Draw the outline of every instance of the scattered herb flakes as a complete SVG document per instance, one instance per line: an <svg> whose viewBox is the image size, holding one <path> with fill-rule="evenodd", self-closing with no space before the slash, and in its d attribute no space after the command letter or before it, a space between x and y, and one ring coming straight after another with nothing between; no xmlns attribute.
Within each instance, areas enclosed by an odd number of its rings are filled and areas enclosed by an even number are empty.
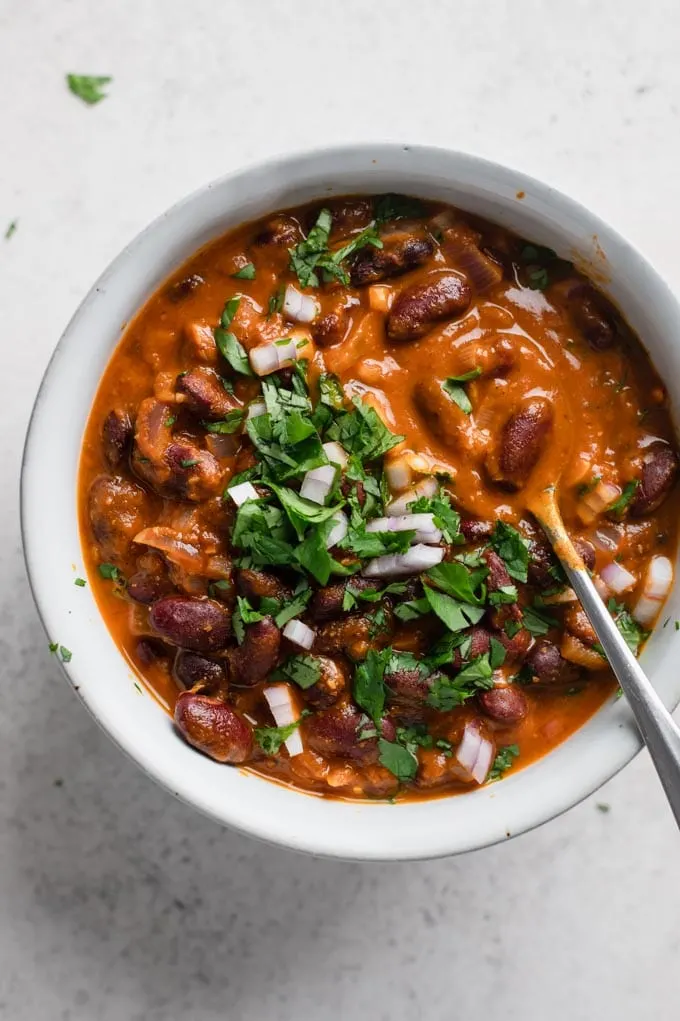
<svg viewBox="0 0 680 1021"><path fill-rule="evenodd" d="M196 458L190 458L186 459L181 459L179 463L182 469L189 469L196 466L200 461Z"/></svg>
<svg viewBox="0 0 680 1021"><path fill-rule="evenodd" d="M476 368L471 371L463 375L448 377L442 385L442 389L458 406L466 415L470 415L472 411L472 405L463 384L471 380L478 378L481 374L481 368Z"/></svg>
<svg viewBox="0 0 680 1021"><path fill-rule="evenodd" d="M611 598L608 603L608 609L614 620L618 629L628 646L636 656L642 643L648 636L649 632L642 628L632 616L623 603L617 603L615 599Z"/></svg>
<svg viewBox="0 0 680 1021"><path fill-rule="evenodd" d="M600 813L606 814L610 812L611 808L610 804L602 802L596 802L596 808Z"/></svg>
<svg viewBox="0 0 680 1021"><path fill-rule="evenodd" d="M111 563L104 562L98 565L98 570L101 577L106 580L110 580L116 583L124 583L125 581L123 574L117 566Z"/></svg>
<svg viewBox="0 0 680 1021"><path fill-rule="evenodd" d="M299 727L302 717L298 720L281 727L261 727L255 728L254 733L255 738L263 751L267 755L276 755L279 751L281 746L295 731Z"/></svg>
<svg viewBox="0 0 680 1021"><path fill-rule="evenodd" d="M50 653L58 653L59 657L63 663L69 663L72 658L72 652L67 648L57 642L50 642L48 646Z"/></svg>
<svg viewBox="0 0 680 1021"><path fill-rule="evenodd" d="M317 657L304 654L290 656L276 671L275 678L294 682L299 687L304 690L308 689L319 681L321 674L321 668Z"/></svg>
<svg viewBox="0 0 680 1021"><path fill-rule="evenodd" d="M380 650L370 649L364 661L356 668L354 678L354 698L356 702L371 718L378 725L384 710L385 696L384 673L391 653L390 649Z"/></svg>
<svg viewBox="0 0 680 1021"><path fill-rule="evenodd" d="M165 420L164 425L169 428L173 426L176 422L176 416L170 414Z"/></svg>
<svg viewBox="0 0 680 1021"><path fill-rule="evenodd" d="M10 240L11 238L16 232L18 225L18 221L13 219L8 225L4 234L4 240Z"/></svg>
<svg viewBox="0 0 680 1021"><path fill-rule="evenodd" d="M136 689L139 694L143 695L143 691L141 687L137 681L135 681L134 684L135 689Z"/></svg>
<svg viewBox="0 0 680 1021"><path fill-rule="evenodd" d="M107 94L103 91L103 87L111 83L112 79L110 76L93 76L85 75L67 74L66 77L67 84L70 91L88 105L94 105L107 98Z"/></svg>
<svg viewBox="0 0 680 1021"><path fill-rule="evenodd" d="M268 303L268 318L281 311L285 297L285 287L282 283L270 297Z"/></svg>
<svg viewBox="0 0 680 1021"><path fill-rule="evenodd" d="M74 584L78 587L82 587L81 588L86 586L86 580L80 577L78 577L74 580Z"/></svg>
<svg viewBox="0 0 680 1021"><path fill-rule="evenodd" d="M335 251L331 251L328 244L332 225L332 216L329 209L323 208L319 213L315 224L309 232L307 238L288 250L290 258L289 268L297 275L301 287L319 287L319 272L324 281L338 280L345 285L349 283L349 276L342 263L358 250L368 245L380 248L384 247L374 226L369 226L343 246Z"/></svg>
<svg viewBox="0 0 680 1021"><path fill-rule="evenodd" d="M617 499L607 510L607 514L612 514L617 517L621 517L631 501L636 491L640 484L640 480L631 480L625 485L621 494Z"/></svg>
<svg viewBox="0 0 680 1021"><path fill-rule="evenodd" d="M498 521L491 539L491 546L504 562L507 570L511 577L523 583L527 581L529 557L529 542L513 527L502 521Z"/></svg>
<svg viewBox="0 0 680 1021"><path fill-rule="evenodd" d="M237 272L233 274L233 277L237 279L254 280L256 276L255 266L251 261L238 270Z"/></svg>
<svg viewBox="0 0 680 1021"><path fill-rule="evenodd" d="M202 425L207 432L223 435L230 435L238 431L242 424L247 411L243 408L234 408L228 412L224 419L216 422L203 422Z"/></svg>
<svg viewBox="0 0 680 1021"><path fill-rule="evenodd" d="M50 653L54 653L58 650L59 644L58 642L49 642L48 646Z"/></svg>
<svg viewBox="0 0 680 1021"><path fill-rule="evenodd" d="M487 778L487 782L493 782L499 780L512 766L515 759L520 755L520 750L517 744L502 747L498 752Z"/></svg>

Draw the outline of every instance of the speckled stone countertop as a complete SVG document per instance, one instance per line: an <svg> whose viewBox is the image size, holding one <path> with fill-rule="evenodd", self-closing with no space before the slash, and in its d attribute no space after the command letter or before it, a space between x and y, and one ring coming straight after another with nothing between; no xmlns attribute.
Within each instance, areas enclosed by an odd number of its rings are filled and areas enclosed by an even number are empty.
<svg viewBox="0 0 680 1021"><path fill-rule="evenodd" d="M680 930L679 838L646 755L568 816L508 844L457 859L410 865L357 865L313 860L260 845L221 829L172 799L119 753L81 708L51 662L23 573L16 494L22 441L35 390L60 332L93 280L130 237L177 198L224 171L275 152L338 141L390 138L469 149L537 174L596 209L641 248L679 289L680 8L675 0L542 3L538 0L378 2L115 0L0 0L0 285L3 363L0 512L2 708L0 712L0 1017L20 1021L177 1021L313 1019L561 1021L676 1019ZM89 109L65 90L65 71L113 75L109 99ZM17 233L3 242L4 225L17 219Z"/></svg>

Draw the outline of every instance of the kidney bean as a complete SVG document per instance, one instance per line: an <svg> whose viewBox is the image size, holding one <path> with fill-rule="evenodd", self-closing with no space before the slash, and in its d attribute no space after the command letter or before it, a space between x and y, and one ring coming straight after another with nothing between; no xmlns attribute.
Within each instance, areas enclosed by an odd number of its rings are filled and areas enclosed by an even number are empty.
<svg viewBox="0 0 680 1021"><path fill-rule="evenodd" d="M174 676L180 687L187 689L194 689L198 684L203 689L220 690L224 692L227 686L227 677L225 668L222 663L207 658L199 654L181 649L176 652L173 668Z"/></svg>
<svg viewBox="0 0 680 1021"><path fill-rule="evenodd" d="M346 336L349 323L349 316L346 308L342 307L329 312L312 325L311 329L312 335L318 347L326 348L342 342Z"/></svg>
<svg viewBox="0 0 680 1021"><path fill-rule="evenodd" d="M596 560L595 547L587 540L579 537L573 540L573 545L580 556L586 568L590 571L594 570Z"/></svg>
<svg viewBox="0 0 680 1021"><path fill-rule="evenodd" d="M536 681L546 684L571 684L578 679L580 672L577 667L565 660L561 655L558 647L547 639L540 638L536 642L527 656L526 665L531 671Z"/></svg>
<svg viewBox="0 0 680 1021"><path fill-rule="evenodd" d="M377 282L400 275L423 264L434 251L434 243L429 236L405 235L400 232L395 234L394 239L384 238L384 248L378 249L371 246L361 249L357 254L351 266L350 275L352 285L356 287Z"/></svg>
<svg viewBox="0 0 680 1021"><path fill-rule="evenodd" d="M235 764L244 762L251 757L253 744L253 732L250 723L232 706L220 699L211 696L185 691L178 696L175 706L174 718L177 728L188 743L218 762Z"/></svg>
<svg viewBox="0 0 680 1021"><path fill-rule="evenodd" d="M460 523L460 528L467 544L479 544L489 539L493 533L495 525L491 522L473 519L462 519Z"/></svg>
<svg viewBox="0 0 680 1021"><path fill-rule="evenodd" d="M519 722L528 714L528 703L525 695L519 687L515 684L503 687L498 687L478 694L478 700L480 707L484 714L499 724L510 726Z"/></svg>
<svg viewBox="0 0 680 1021"><path fill-rule="evenodd" d="M315 714L307 719L303 725L306 743L310 749L327 758L347 758L365 765L371 764L378 761L379 752L377 735L361 739L361 733L375 731L374 724L351 703L346 703ZM392 721L385 717L381 724L381 735L387 740L394 740L395 730Z"/></svg>
<svg viewBox="0 0 680 1021"><path fill-rule="evenodd" d="M482 556L489 570L489 573L486 579L486 584L489 591L496 591L514 584L507 570L505 563L498 553L491 549L487 549L483 551Z"/></svg>
<svg viewBox="0 0 680 1021"><path fill-rule="evenodd" d="M388 690L387 694L390 702L405 708L422 708L426 706L428 697L435 682L444 676L440 671L424 677L416 667L412 669L401 669L385 675L384 680Z"/></svg>
<svg viewBox="0 0 680 1021"><path fill-rule="evenodd" d="M302 230L298 222L291 217L283 215L277 215L267 222L261 232L255 237L254 242L258 247L262 247L271 245L286 248L292 247L299 243L303 238Z"/></svg>
<svg viewBox="0 0 680 1021"><path fill-rule="evenodd" d="M347 678L343 667L335 660L322 656L313 656L320 669L320 676L317 682L302 692L305 701L317 709L326 709L337 702L338 698L343 694L347 687Z"/></svg>
<svg viewBox="0 0 680 1021"><path fill-rule="evenodd" d="M570 632L584 644L592 647L598 640L596 633L585 612L579 603L574 603L567 608L563 617L565 628Z"/></svg>
<svg viewBox="0 0 680 1021"><path fill-rule="evenodd" d="M265 616L262 620L249 625L245 629L245 637L242 645L229 651L229 659L235 681L240 684L249 686L264 680L276 665L280 649L281 635L271 616Z"/></svg>
<svg viewBox="0 0 680 1021"><path fill-rule="evenodd" d="M231 615L222 603L204 597L172 595L163 597L152 605L149 618L152 626L159 634L173 644L183 648L199 652L207 652L216 651L224 648L231 634Z"/></svg>
<svg viewBox="0 0 680 1021"><path fill-rule="evenodd" d="M138 639L135 646L135 653L140 663L144 666L149 666L158 660L166 658L168 654L168 648L159 640L149 637Z"/></svg>
<svg viewBox="0 0 680 1021"><path fill-rule="evenodd" d="M329 204L332 217L333 228L342 231L351 231L365 228L370 222L373 216L373 205L370 199L342 199Z"/></svg>
<svg viewBox="0 0 680 1021"><path fill-rule="evenodd" d="M109 467L116 468L128 453L132 442L133 430L131 419L127 413L119 409L112 409L104 421L102 429L102 441L104 456Z"/></svg>
<svg viewBox="0 0 680 1021"><path fill-rule="evenodd" d="M383 605L386 616L385 627L376 633L375 623L370 616L359 613L350 614L341 619L328 622L318 630L314 650L328 655L343 654L354 660L364 660L370 647L380 648L388 644L393 628L391 616Z"/></svg>
<svg viewBox="0 0 680 1021"><path fill-rule="evenodd" d="M215 421L225 418L230 411L241 407L240 402L231 394L227 392L218 375L215 371L205 366L199 366L177 377L176 390L185 397L184 405L191 413L204 420Z"/></svg>
<svg viewBox="0 0 680 1021"><path fill-rule="evenodd" d="M428 282L417 284L405 289L397 296L387 317L386 329L389 339L395 341L412 341L424 336L435 323L461 315L469 307L472 296L470 288L465 279L456 273L448 273L439 275Z"/></svg>
<svg viewBox="0 0 680 1021"><path fill-rule="evenodd" d="M613 310L605 303L604 299L587 286L574 289L571 293L569 302L571 309L573 321L590 345L596 350L604 350L611 347L616 339L616 328Z"/></svg>
<svg viewBox="0 0 680 1021"><path fill-rule="evenodd" d="M197 274L192 274L174 283L168 288L167 293L170 300L174 303L178 303L186 299L205 283L204 278Z"/></svg>
<svg viewBox="0 0 680 1021"><path fill-rule="evenodd" d="M491 634L485 627L475 625L466 633L470 640L470 646L466 656L466 661L469 661L485 654L489 651ZM452 662L452 668L456 671L460 670L463 664L463 660L460 649L454 650Z"/></svg>
<svg viewBox="0 0 680 1021"><path fill-rule="evenodd" d="M659 507L666 497L676 480L678 469L678 455L671 447L655 447L646 455L643 463L639 485L630 504L630 514L635 517L640 517L650 513Z"/></svg>
<svg viewBox="0 0 680 1021"><path fill-rule="evenodd" d="M237 589L240 595L250 600L264 598L272 598L280 600L287 600L291 598L291 590L275 576L259 570L247 569L237 569L235 577Z"/></svg>
<svg viewBox="0 0 680 1021"><path fill-rule="evenodd" d="M149 573L144 571L138 571L129 577L127 584L127 595L136 602L144 604L150 604L171 592L173 588L172 583L168 577L162 574Z"/></svg>
<svg viewBox="0 0 680 1021"><path fill-rule="evenodd" d="M102 559L109 561L119 561L127 555L134 536L143 528L150 513L151 507L149 496L141 487L118 476L99 475L93 482L88 496L88 513L93 534L100 547Z"/></svg>
<svg viewBox="0 0 680 1021"><path fill-rule="evenodd" d="M349 581L339 582L316 590L311 600L309 608L312 618L319 622L330 620L339 617L343 614L343 603L346 589L348 585L356 592L374 589L378 587L376 583L368 579L353 577Z"/></svg>
<svg viewBox="0 0 680 1021"><path fill-rule="evenodd" d="M208 451L200 449L190 442L172 442L167 449L166 460L172 474L172 483L174 488L181 493L184 498L193 502L199 502L208 498L222 488L223 473L218 460Z"/></svg>
<svg viewBox="0 0 680 1021"><path fill-rule="evenodd" d="M442 382L434 377L417 383L413 389L413 399L415 406L433 435L443 441L445 445L454 449L459 448L469 425L469 418L456 403L450 399L442 388Z"/></svg>
<svg viewBox="0 0 680 1021"><path fill-rule="evenodd" d="M516 663L524 659L532 640L531 633L525 628L521 628L511 638L502 628L494 636L499 640L506 650L506 663ZM518 604L512 604L508 608L510 611L514 606L519 610Z"/></svg>
<svg viewBox="0 0 680 1021"><path fill-rule="evenodd" d="M510 417L503 428L499 449L493 452L487 460L487 468L492 480L509 488L518 489L524 485L538 460L552 427L552 407L544 398L533 398L527 402Z"/></svg>

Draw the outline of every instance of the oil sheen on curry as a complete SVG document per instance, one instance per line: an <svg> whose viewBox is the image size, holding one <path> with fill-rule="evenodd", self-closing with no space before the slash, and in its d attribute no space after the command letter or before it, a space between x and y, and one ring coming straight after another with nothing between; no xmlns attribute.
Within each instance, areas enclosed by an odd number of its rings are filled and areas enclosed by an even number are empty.
<svg viewBox="0 0 680 1021"><path fill-rule="evenodd" d="M390 194L310 204L247 225L204 247L151 298L125 332L100 385L85 436L80 475L83 543L92 586L116 642L173 719L178 736L202 754L317 794L398 800L475 790L542 756L581 725L614 691L613 678L592 629L527 505L538 491L553 484L571 537L626 641L637 652L653 627L672 582L678 516L677 453L665 392L637 337L593 284L553 252L455 209Z"/></svg>

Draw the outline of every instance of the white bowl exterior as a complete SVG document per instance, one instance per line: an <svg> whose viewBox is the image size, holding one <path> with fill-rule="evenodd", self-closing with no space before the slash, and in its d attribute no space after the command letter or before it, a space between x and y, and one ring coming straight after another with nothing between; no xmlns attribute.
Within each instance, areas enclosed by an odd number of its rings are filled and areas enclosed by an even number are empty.
<svg viewBox="0 0 680 1021"><path fill-rule="evenodd" d="M216 819L253 836L315 854L357 859L403 859L436 857L478 848L530 829L569 808L608 779L638 751L641 743L625 700L611 700L587 724L546 757L502 781L466 795L397 805L343 802L306 795L236 769L220 766L190 749L174 732L170 718L146 692L140 694L136 676L122 657L100 615L90 589L73 585L83 561L77 522L77 475L82 437L97 385L126 324L169 273L206 241L247 220L307 200L348 193L398 191L451 203L516 231L608 276L612 283L603 285L642 339L670 393L676 423L680 399L680 308L664 282L632 247L591 213L552 189L517 172L468 155L426 147L382 144L326 150L281 158L212 183L171 209L136 238L109 267L82 303L58 345L39 392L27 439L22 480L22 522L29 577L49 638L71 649L74 657L65 669L73 688L114 740L165 787ZM675 667L678 632L671 626L657 629L644 652L643 664L667 706L674 707L680 699L680 672ZM663 618L680 619L680 591L676 585L665 608Z"/></svg>

